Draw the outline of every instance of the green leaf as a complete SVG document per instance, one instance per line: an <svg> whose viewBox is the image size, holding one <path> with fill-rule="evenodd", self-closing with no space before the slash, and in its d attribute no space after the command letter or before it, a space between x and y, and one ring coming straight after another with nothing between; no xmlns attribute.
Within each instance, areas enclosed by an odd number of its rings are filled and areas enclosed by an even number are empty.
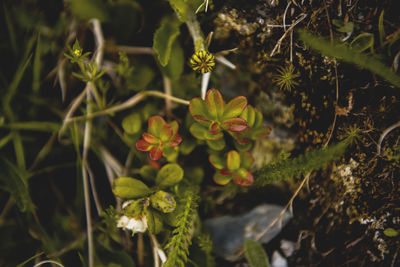
<svg viewBox="0 0 400 267"><path fill-rule="evenodd" d="M251 105L247 105L246 107L240 115L240 117L246 120L248 124L249 127L253 127L254 123L255 125L256 115L256 110Z"/></svg>
<svg viewBox="0 0 400 267"><path fill-rule="evenodd" d="M249 239L247 239L244 246L246 259L251 267L267 267L271 266L269 264L268 257L263 248L257 241Z"/></svg>
<svg viewBox="0 0 400 267"><path fill-rule="evenodd" d="M214 182L220 185L225 185L229 183L232 179L232 175L227 176L221 175L219 171L218 172L217 171L213 177Z"/></svg>
<svg viewBox="0 0 400 267"><path fill-rule="evenodd" d="M193 98L190 102L189 106L189 110L192 116L199 115L205 118L206 119L208 119L208 114L205 103L203 102L205 101L198 97L197 98Z"/></svg>
<svg viewBox="0 0 400 267"><path fill-rule="evenodd" d="M101 22L109 20L108 19L108 14L107 14L105 6L101 0L71 0L70 2L69 0L71 12L77 17L83 20L89 20L93 18L99 19Z"/></svg>
<svg viewBox="0 0 400 267"><path fill-rule="evenodd" d="M226 166L226 162L224 158L223 158L218 154L214 153L216 154L211 154L209 158L210 163L217 169L222 169Z"/></svg>
<svg viewBox="0 0 400 267"><path fill-rule="evenodd" d="M15 199L18 207L23 212L30 212L34 210L34 206L29 193L27 178L28 178L28 173L25 171L20 169L12 163L6 159L0 156L0 180L2 180L6 186L6 190L8 190Z"/></svg>
<svg viewBox="0 0 400 267"><path fill-rule="evenodd" d="M147 208L145 212L149 232L153 234L158 234L163 229L163 225L161 216L157 213L159 212L153 210L149 208Z"/></svg>
<svg viewBox="0 0 400 267"><path fill-rule="evenodd" d="M209 131L208 128L205 127L198 123L195 123L191 125L190 130L191 134L196 138L200 140L205 140L207 135Z"/></svg>
<svg viewBox="0 0 400 267"><path fill-rule="evenodd" d="M239 116L243 111L245 108L247 104L247 98L243 96L238 96L233 99L227 104L223 113L223 117L222 120L223 120Z"/></svg>
<svg viewBox="0 0 400 267"><path fill-rule="evenodd" d="M154 167L150 165L144 165L144 166L140 168L139 172L143 179L150 181L154 181L157 175L158 170Z"/></svg>
<svg viewBox="0 0 400 267"><path fill-rule="evenodd" d="M214 140L206 140L207 145L212 149L217 151L221 151L226 146L225 139L221 138L222 139Z"/></svg>
<svg viewBox="0 0 400 267"><path fill-rule="evenodd" d="M227 155L227 166L230 171L232 171L238 169L240 166L240 156L238 152L233 150L231 151L229 151Z"/></svg>
<svg viewBox="0 0 400 267"><path fill-rule="evenodd" d="M174 211L176 206L176 202L173 196L165 191L160 190L150 196L150 202L153 208L154 208L164 213L169 213Z"/></svg>
<svg viewBox="0 0 400 267"><path fill-rule="evenodd" d="M42 52L42 44L41 40L40 35L38 35L35 53L33 64L33 79L32 88L35 93L36 93L39 91L40 85L40 78L42 66L42 58L41 60Z"/></svg>
<svg viewBox="0 0 400 267"><path fill-rule="evenodd" d="M380 15L379 18L378 24L379 34L380 45L383 46L385 34L383 22L384 10L382 10Z"/></svg>
<svg viewBox="0 0 400 267"><path fill-rule="evenodd" d="M169 163L171 164L167 164L161 168L161 169L158 173L156 178L156 182L155 182L158 187L163 188L174 185L178 183L182 180L183 176L183 170L179 165L174 163Z"/></svg>
<svg viewBox="0 0 400 267"><path fill-rule="evenodd" d="M142 124L141 117L139 113L134 113L130 115L129 115L123 119L122 124L122 126L125 132L129 134L133 134L138 133L141 129Z"/></svg>
<svg viewBox="0 0 400 267"><path fill-rule="evenodd" d="M207 92L205 99L205 108L207 109L207 113L211 116L207 118L213 120L219 118L224 112L225 103L219 91L215 89L212 89Z"/></svg>
<svg viewBox="0 0 400 267"><path fill-rule="evenodd" d="M127 81L127 85L130 90L139 91L145 90L153 80L155 75L153 70L154 69L146 65L142 64L139 68L135 68Z"/></svg>
<svg viewBox="0 0 400 267"><path fill-rule="evenodd" d="M370 33L363 33L354 38L354 39L350 44L351 49L355 51L360 52L367 50L369 48L373 49L374 41L374 35Z"/></svg>
<svg viewBox="0 0 400 267"><path fill-rule="evenodd" d="M171 56L169 61L167 65L166 66L162 68L165 74L172 80L177 80L181 75L183 71L184 67L184 55L183 50L177 38L175 40L172 45L171 50Z"/></svg>
<svg viewBox="0 0 400 267"><path fill-rule="evenodd" d="M113 188L113 193L118 197L127 199L138 198L146 196L150 194L151 190L144 183L139 180L133 178L127 177L120 177L115 180L114 179Z"/></svg>
<svg viewBox="0 0 400 267"><path fill-rule="evenodd" d="M186 1L184 0L169 0L169 2L171 6L175 11L177 13L178 17L181 22L185 22L187 19L187 13L189 9L189 7Z"/></svg>
<svg viewBox="0 0 400 267"><path fill-rule="evenodd" d="M392 228L386 228L383 232L386 236L391 237L395 237L399 235L400 234L399 231L396 230Z"/></svg>
<svg viewBox="0 0 400 267"><path fill-rule="evenodd" d="M252 166L254 162L254 158L251 153L247 152L241 152L240 155L240 166L246 169L250 169Z"/></svg>
<svg viewBox="0 0 400 267"><path fill-rule="evenodd" d="M152 135L156 137L160 137L160 133L166 123L164 119L160 116L158 115L156 115L149 118L148 123L148 132Z"/></svg>
<svg viewBox="0 0 400 267"><path fill-rule="evenodd" d="M336 27L338 27L337 31L344 33L352 32L354 29L354 23L352 22L343 23L342 21L337 19L333 19L332 22Z"/></svg>
<svg viewBox="0 0 400 267"><path fill-rule="evenodd" d="M179 152L183 155L189 155L195 148L197 144L196 143L195 139L194 139L190 137L185 137L182 142L179 146ZM1 147L1 140L0 142L0 149Z"/></svg>
<svg viewBox="0 0 400 267"><path fill-rule="evenodd" d="M166 17L162 20L160 28L156 31L154 36L153 43L153 48L161 65L165 67L168 63L170 59L172 49L172 45L179 34L180 33L179 28L181 23L176 18L171 16L172 17Z"/></svg>

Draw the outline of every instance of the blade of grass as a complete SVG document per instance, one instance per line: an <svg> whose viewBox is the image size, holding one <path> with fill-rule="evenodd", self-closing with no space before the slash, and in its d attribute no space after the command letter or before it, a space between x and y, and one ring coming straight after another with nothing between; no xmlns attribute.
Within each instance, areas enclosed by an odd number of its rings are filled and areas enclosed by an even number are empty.
<svg viewBox="0 0 400 267"><path fill-rule="evenodd" d="M4 137L0 139L0 150L3 147L12 139L13 135L14 134L10 133Z"/></svg>
<svg viewBox="0 0 400 267"><path fill-rule="evenodd" d="M7 26L9 37L10 45L15 55L16 53L17 55L17 44L15 32L14 27L12 23L11 18L8 11L6 5L5 7L5 2L3 2L4 18Z"/></svg>
<svg viewBox="0 0 400 267"><path fill-rule="evenodd" d="M29 130L33 131L52 132L57 132L60 128L61 124L52 122L32 121L28 121L26 122L13 122L5 125L2 127L14 130Z"/></svg>
<svg viewBox="0 0 400 267"><path fill-rule="evenodd" d="M32 89L34 93L38 93L38 92L40 88L40 77L42 66L42 61L41 57L42 53L42 47L41 43L40 34L38 34L36 47L34 59L33 64L33 76Z"/></svg>

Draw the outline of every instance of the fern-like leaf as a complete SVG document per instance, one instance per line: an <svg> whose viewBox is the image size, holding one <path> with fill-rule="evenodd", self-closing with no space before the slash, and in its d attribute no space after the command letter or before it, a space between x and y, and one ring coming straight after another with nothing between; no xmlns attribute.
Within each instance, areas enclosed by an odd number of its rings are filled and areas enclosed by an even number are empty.
<svg viewBox="0 0 400 267"><path fill-rule="evenodd" d="M264 186L267 184L289 178L298 177L307 173L311 171L319 169L323 167L328 163L332 161L336 160L344 153L346 146L346 142L341 142L326 148L311 151L305 154L293 159L286 159L273 163L267 165L254 173L255 179L254 186Z"/></svg>
<svg viewBox="0 0 400 267"><path fill-rule="evenodd" d="M369 70L370 71L380 76L389 82L396 86L400 88L400 77L396 74L387 66L379 60L369 55L361 53L349 48L343 44L335 42L331 42L323 38L315 36L304 30L300 31L300 39L307 45L321 53L326 56L333 57Z"/></svg>
<svg viewBox="0 0 400 267"><path fill-rule="evenodd" d="M177 215L178 219L178 224L176 228L172 232L173 235L169 243L164 247L168 250L169 248L168 258L164 266L167 267L184 267L188 259L189 252L188 248L191 244L190 233L191 231L193 218L196 211L198 199L197 192L199 190L191 188L187 189L181 201L184 203L184 208L181 213Z"/></svg>

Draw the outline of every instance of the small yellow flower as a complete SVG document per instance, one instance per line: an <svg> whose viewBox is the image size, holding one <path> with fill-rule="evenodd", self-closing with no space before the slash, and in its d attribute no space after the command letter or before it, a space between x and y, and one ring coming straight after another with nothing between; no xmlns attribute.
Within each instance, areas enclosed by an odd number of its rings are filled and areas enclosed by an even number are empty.
<svg viewBox="0 0 400 267"><path fill-rule="evenodd" d="M73 53L75 57L80 57L82 54L82 50L80 49L75 49L74 48Z"/></svg>
<svg viewBox="0 0 400 267"><path fill-rule="evenodd" d="M200 50L193 54L190 60L191 67L196 71L200 72L203 74L209 72L211 72L213 68L215 65L215 59L213 54L209 52L204 50Z"/></svg>

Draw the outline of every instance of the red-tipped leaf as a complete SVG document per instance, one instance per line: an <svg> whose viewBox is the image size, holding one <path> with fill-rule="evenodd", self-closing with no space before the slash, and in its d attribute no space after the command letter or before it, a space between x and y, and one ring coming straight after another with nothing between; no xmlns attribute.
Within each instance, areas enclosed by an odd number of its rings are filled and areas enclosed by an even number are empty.
<svg viewBox="0 0 400 267"><path fill-rule="evenodd" d="M169 143L169 147L175 147L179 145L182 141L182 137L178 134L174 135L176 136L173 136Z"/></svg>
<svg viewBox="0 0 400 267"><path fill-rule="evenodd" d="M231 100L225 107L223 114L223 119L227 119L239 116L243 111L246 107L247 103L247 98L243 96L238 96Z"/></svg>
<svg viewBox="0 0 400 267"><path fill-rule="evenodd" d="M219 126L220 124L218 122L214 122L214 123L210 125L210 133L214 135L215 135L221 132L221 130Z"/></svg>
<svg viewBox="0 0 400 267"><path fill-rule="evenodd" d="M149 133L155 136L159 136L162 128L166 125L166 123L164 119L161 116L157 115L152 117L148 120L148 129Z"/></svg>
<svg viewBox="0 0 400 267"><path fill-rule="evenodd" d="M150 159L153 160L157 160L161 158L163 152L163 148L159 146L155 146L151 148L149 155L150 155Z"/></svg>
<svg viewBox="0 0 400 267"><path fill-rule="evenodd" d="M252 185L254 181L254 177L251 172L248 171L246 177L243 177L238 174L235 175L232 180L233 182L234 183L243 186L248 186Z"/></svg>
<svg viewBox="0 0 400 267"><path fill-rule="evenodd" d="M149 151L151 149L152 145L148 143L144 140L139 140L136 144L136 148L141 151Z"/></svg>
<svg viewBox="0 0 400 267"><path fill-rule="evenodd" d="M247 129L248 128L248 124L247 123L244 119L240 118L232 118L222 122L222 127L226 130L233 132L241 132Z"/></svg>
<svg viewBox="0 0 400 267"><path fill-rule="evenodd" d="M217 119L219 116L223 114L224 110L225 103L219 91L215 89L212 89L207 92L205 99L205 103L207 111L211 118L209 119Z"/></svg>
<svg viewBox="0 0 400 267"><path fill-rule="evenodd" d="M147 133L143 133L142 137L144 141L145 141L150 144L157 144L159 142L159 138L156 137L151 134Z"/></svg>

